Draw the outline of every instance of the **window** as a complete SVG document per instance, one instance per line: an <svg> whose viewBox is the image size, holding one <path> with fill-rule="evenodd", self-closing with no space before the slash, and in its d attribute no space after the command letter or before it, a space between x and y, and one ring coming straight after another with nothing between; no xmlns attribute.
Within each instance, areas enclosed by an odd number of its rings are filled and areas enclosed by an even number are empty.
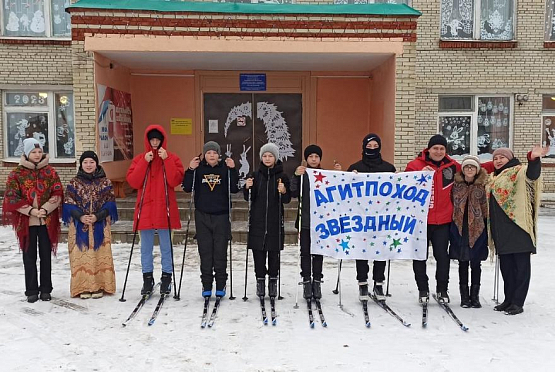
<svg viewBox="0 0 555 372"><path fill-rule="evenodd" d="M546 19L545 36L545 40L548 41L555 41L555 0L546 0Z"/></svg>
<svg viewBox="0 0 555 372"><path fill-rule="evenodd" d="M542 141L544 146L549 145L550 147L549 151L546 157L551 158L555 158L555 94L551 95L544 95L543 98L542 123Z"/></svg>
<svg viewBox="0 0 555 372"><path fill-rule="evenodd" d="M23 153L23 139L32 137L36 139L42 144L44 151L50 155L51 159L75 159L74 132L73 95L69 92L10 92L4 94L4 113L5 153L7 158L19 158Z"/></svg>
<svg viewBox="0 0 555 372"><path fill-rule="evenodd" d="M441 0L441 24L440 35L442 39L471 40L494 40L501 41L514 39L514 23L515 15L514 0Z"/></svg>
<svg viewBox="0 0 555 372"><path fill-rule="evenodd" d="M502 147L510 147L513 97L509 96L485 95L481 96L439 96L439 131L448 141L448 154L456 159L460 159L467 154L477 155L483 160L490 160L495 149Z"/></svg>
<svg viewBox="0 0 555 372"><path fill-rule="evenodd" d="M71 36L70 23L70 15L64 11L70 4L70 0L0 0L2 4L1 16L2 30L1 35L7 37L47 37L66 38Z"/></svg>

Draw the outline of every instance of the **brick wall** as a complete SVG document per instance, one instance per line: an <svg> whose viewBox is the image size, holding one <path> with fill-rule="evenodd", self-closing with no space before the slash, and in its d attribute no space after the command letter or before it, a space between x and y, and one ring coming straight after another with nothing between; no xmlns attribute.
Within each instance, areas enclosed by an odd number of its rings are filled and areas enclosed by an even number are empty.
<svg viewBox="0 0 555 372"><path fill-rule="evenodd" d="M518 157L523 158L534 143L539 143L541 136L541 104L542 94L555 93L555 75L552 70L555 65L555 50L544 46L545 0L517 0L516 41L516 45L498 45L490 43L483 43L462 47L442 44L439 39L440 11L440 0L413 0L413 7L423 13L418 22L417 59L415 153L425 146L429 137L437 132L438 95L447 93L456 94L505 94L512 97L515 93L528 94L529 100L520 107L516 102L513 113L513 149ZM555 193L555 167L544 167L545 191Z"/></svg>

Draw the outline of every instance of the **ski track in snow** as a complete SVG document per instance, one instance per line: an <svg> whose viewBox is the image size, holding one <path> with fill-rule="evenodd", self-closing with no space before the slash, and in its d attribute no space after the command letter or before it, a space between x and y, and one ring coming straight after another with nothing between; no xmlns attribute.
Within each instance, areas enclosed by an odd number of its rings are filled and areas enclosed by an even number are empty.
<svg viewBox="0 0 555 372"><path fill-rule="evenodd" d="M349 315L337 306L338 296L331 293L336 283L337 264L334 260L325 258L322 306L329 328L323 328L315 311L315 329L309 329L306 305L299 286L299 309L294 309L296 284L299 279L297 266L298 246L287 246L282 255L282 281L281 292L285 299L277 302L277 326L262 325L259 302L255 295L252 254L249 261L247 302L242 301L244 272L245 245L233 245L234 301L223 299L213 328L201 329L202 301L196 245L188 245L180 302L168 297L154 325L148 328L147 323L159 297L156 293L126 328L120 326L138 302L141 283L139 246L135 247L124 303L119 302L129 256L130 244L116 244L112 246L117 276L117 294L96 300L83 300L69 297L70 271L66 244L60 244L57 257L53 259L53 301L30 304L25 301L23 266L13 230L0 226L0 353L3 371L224 371L356 371L366 369L376 371L418 371L521 370L548 371L555 360L553 349L555 342L555 307L552 272L555 261L554 242L555 210L541 210L538 255L532 257L532 279L524 314L512 317L492 311L493 282L495 263L488 260L483 263L481 298L483 309L462 309L459 305L457 262L452 261L450 276L451 308L470 330L464 333L433 300L429 306L429 321L427 329L420 328L421 309L419 304L410 261L392 262L389 306L413 326L406 328L370 300L368 307L372 326L367 330L358 298L354 262L344 262L342 274L342 304ZM431 258L427 266L431 289L435 287L435 262ZM174 248L177 276L184 246L176 244ZM155 275L160 276L159 251L155 255Z"/></svg>

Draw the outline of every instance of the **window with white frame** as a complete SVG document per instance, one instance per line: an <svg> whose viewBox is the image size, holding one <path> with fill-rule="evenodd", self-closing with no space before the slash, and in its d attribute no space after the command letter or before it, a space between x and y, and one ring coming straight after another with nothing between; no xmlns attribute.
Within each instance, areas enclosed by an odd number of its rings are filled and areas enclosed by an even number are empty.
<svg viewBox="0 0 555 372"><path fill-rule="evenodd" d="M44 92L18 91L6 91L3 97L4 140L5 146L4 153L6 158L19 158L23 153L23 140L27 138L35 138L42 144L44 152L48 153L52 159L75 159L74 118L73 93L69 92L57 91Z"/></svg>
<svg viewBox="0 0 555 372"><path fill-rule="evenodd" d="M495 149L502 147L510 147L511 141L511 132L513 96L489 95L469 96L439 96L439 131L448 141L448 154L456 159L461 159L465 155L471 154L479 156L483 160L490 160Z"/></svg>
<svg viewBox="0 0 555 372"><path fill-rule="evenodd" d="M546 0L546 19L545 36L545 40L548 41L555 41L555 0Z"/></svg>
<svg viewBox="0 0 555 372"><path fill-rule="evenodd" d="M542 141L544 146L549 145L550 147L549 151L546 157L551 158L555 158L555 93L551 95L543 95L542 116Z"/></svg>
<svg viewBox="0 0 555 372"><path fill-rule="evenodd" d="M70 4L70 0L0 0L2 7L0 11L2 28L1 36L8 37L40 37L67 38L71 36L70 15L64 11Z"/></svg>
<svg viewBox="0 0 555 372"><path fill-rule="evenodd" d="M515 0L441 0L441 24L440 33L441 39L472 40L496 40L501 41L514 39Z"/></svg>

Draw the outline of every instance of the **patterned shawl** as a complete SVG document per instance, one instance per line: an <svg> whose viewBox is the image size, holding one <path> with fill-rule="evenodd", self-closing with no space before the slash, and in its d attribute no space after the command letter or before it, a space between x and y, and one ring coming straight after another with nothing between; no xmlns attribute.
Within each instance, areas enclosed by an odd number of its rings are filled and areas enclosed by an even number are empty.
<svg viewBox="0 0 555 372"><path fill-rule="evenodd" d="M487 173L482 167L473 184L467 184L464 180L464 176L460 173L455 174L455 182L452 189L452 196L454 209L453 212L453 221L457 227L460 236L462 236L464 217L466 206L468 203L468 222L469 244L471 249L486 227L484 220L488 214L485 187L488 177Z"/></svg>
<svg viewBox="0 0 555 372"><path fill-rule="evenodd" d="M62 219L65 224L74 223L76 230L76 244L81 251L92 248L95 250L99 249L104 240L104 229L106 225L117 221L118 217L113 187L110 180L106 176L104 171L100 165L93 174L87 174L80 168L76 177L71 180L67 186L63 211ZM78 220L74 220L71 214L71 210L77 210L83 214L93 214L98 212L103 209L107 209L109 218L103 219L94 223L93 228L93 237L94 243L91 248L89 240L89 225L84 224Z"/></svg>
<svg viewBox="0 0 555 372"><path fill-rule="evenodd" d="M526 177L527 165L519 164L515 166L507 168L497 175L491 174L486 189L488 198L493 195L497 203L509 218L517 225L530 235L534 245L536 245L537 229L537 223L541 192L542 179L541 175L537 180L531 180ZM490 249L494 248L493 240L490 233Z"/></svg>
<svg viewBox="0 0 555 372"><path fill-rule="evenodd" d="M12 225L16 233L21 251L26 251L29 243L29 216L19 213L17 210L23 207L32 206L35 198L39 208L47 202L53 197L58 197L63 198L63 190L61 182L55 170L48 164L49 158L46 153L38 164L34 164L22 156L20 163L8 176L2 209L3 209L2 224L7 225ZM45 220L51 245L52 252L56 255L58 240L61 232L59 218L59 208L57 208L46 217Z"/></svg>

